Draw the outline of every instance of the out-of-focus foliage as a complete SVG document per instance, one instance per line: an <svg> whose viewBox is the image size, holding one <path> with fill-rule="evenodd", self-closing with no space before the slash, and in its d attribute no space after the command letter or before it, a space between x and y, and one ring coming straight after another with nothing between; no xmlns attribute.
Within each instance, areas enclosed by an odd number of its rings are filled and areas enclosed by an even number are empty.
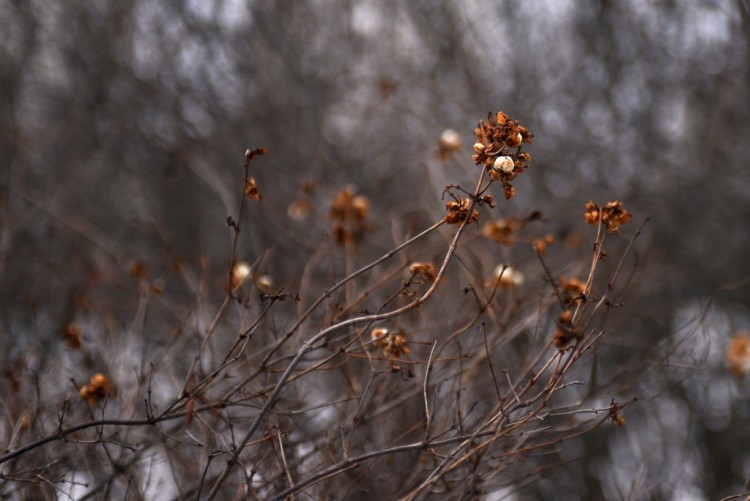
<svg viewBox="0 0 750 501"><path fill-rule="evenodd" d="M189 316L185 304L221 302L222 282L202 282L227 267L232 251L226 216L235 213L242 193L236 186L246 148L265 145L271 153L252 167L264 201L253 206L239 238L243 256L281 285L295 283L329 229L328 202L350 182L388 217L376 222L377 243L364 248L362 259L377 257L394 245L394 235L425 226L444 211L441 192L451 182L469 189L476 169L469 160L476 117L501 108L534 131L533 160L517 198L500 208L508 216L540 211L560 242L581 242L582 207L590 199L623 201L637 224L650 217L636 252L637 265L621 313L606 327L611 334L595 365L595 382L640 402L629 410L627 426L568 440L554 460L566 462L530 484L519 485L520 497L712 499L748 490L750 451L737 445L750 443L750 385L727 370L724 357L732 332L750 329L750 146L750 7L746 0L626 1L333 1L45 2L0 0L0 84L0 365L3 369L2 410L10 422L34 408L52 405L104 365L119 367L122 382L134 377L130 360L144 361L160 327L206 322ZM61 340L78 324L84 341L98 347L93 355L79 360ZM447 127L461 133L462 150L440 157L438 139ZM143 306L143 287L170 290L155 307ZM64 375L57 388L28 377L51 368ZM552 248L547 259L556 271L567 261ZM2 425L3 448L11 442L12 426ZM193 360L179 360L173 370L181 375ZM328 261L320 273L335 274Z"/></svg>

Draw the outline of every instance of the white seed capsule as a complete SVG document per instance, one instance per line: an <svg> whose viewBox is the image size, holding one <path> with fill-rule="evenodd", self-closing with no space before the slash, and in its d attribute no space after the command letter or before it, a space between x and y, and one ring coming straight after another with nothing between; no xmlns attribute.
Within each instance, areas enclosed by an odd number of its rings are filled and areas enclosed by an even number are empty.
<svg viewBox="0 0 750 501"><path fill-rule="evenodd" d="M452 129L445 129L441 134L439 141L441 147L447 150L456 150L460 148L461 144L461 138L458 132Z"/></svg>
<svg viewBox="0 0 750 501"><path fill-rule="evenodd" d="M268 275L262 275L257 278L256 283L256 287L263 292L268 292L273 284L273 278Z"/></svg>
<svg viewBox="0 0 750 501"><path fill-rule="evenodd" d="M239 287L250 275L252 271L250 265L244 262L238 262L233 266L231 275L232 289Z"/></svg>
<svg viewBox="0 0 750 501"><path fill-rule="evenodd" d="M512 173L514 169L514 162L512 158L508 156L499 156L494 162L493 166L493 170L500 171L507 173Z"/></svg>
<svg viewBox="0 0 750 501"><path fill-rule="evenodd" d="M509 286L515 286L522 285L525 281L525 276L519 271L508 265L500 264L495 267L494 272L495 278L499 280L501 284Z"/></svg>

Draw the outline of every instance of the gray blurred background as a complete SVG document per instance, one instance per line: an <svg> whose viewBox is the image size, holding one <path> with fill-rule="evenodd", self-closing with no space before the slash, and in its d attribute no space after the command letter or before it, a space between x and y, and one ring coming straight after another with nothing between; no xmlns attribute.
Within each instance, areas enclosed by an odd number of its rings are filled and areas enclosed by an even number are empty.
<svg viewBox="0 0 750 501"><path fill-rule="evenodd" d="M724 355L731 334L750 327L750 5L747 0L511 1L199 1L35 2L0 0L0 361L6 393L21 358L33 372L59 354L60 335L84 302L106 304L113 331L130 321L138 305L137 283L127 277L135 262L170 289L169 301L192 301L190 286L181 286L174 268L222 271L232 250L225 217L236 212L242 189L242 160L246 148L268 146L269 154L251 165L265 200L251 206L252 222L242 236L243 258L260 263L278 284L292 283L322 234L328 233L327 207L333 195L349 183L370 198L374 213L422 229L442 215L441 190L449 182L468 186L476 171L470 160L473 127L491 111L503 110L534 132L531 169L516 182L518 196L500 208L507 215L539 210L560 241L580 230L584 203L619 199L635 215L628 234L649 217L637 247L638 269L623 297L625 312L607 326L618 336L617 358L652 361L651 370L611 378L640 401L628 411L626 428L602 431L568 441L560 456L572 459L521 490L496 493L514 499L716 499L750 489L750 383L727 372ZM463 149L446 160L436 156L440 134L450 127L462 134ZM305 221L288 207L301 199L313 206ZM305 179L316 182L312 192L299 187ZM599 373L605 385L608 377L605 359Z"/></svg>

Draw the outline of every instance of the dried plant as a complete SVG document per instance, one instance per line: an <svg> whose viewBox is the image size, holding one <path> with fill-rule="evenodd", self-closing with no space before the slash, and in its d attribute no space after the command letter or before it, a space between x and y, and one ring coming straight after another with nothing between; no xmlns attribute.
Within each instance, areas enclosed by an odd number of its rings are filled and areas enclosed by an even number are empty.
<svg viewBox="0 0 750 501"><path fill-rule="evenodd" d="M83 325L70 323L61 339L67 349L95 362L100 368L86 384L59 382L54 397L28 398L33 386L19 377L12 409L17 419L4 425L13 434L1 459L4 495L34 497L37 490L67 492L64 484L79 485L88 496L148 496L152 476L158 475L176 498L230 498L405 499L469 498L508 485L523 485L559 463L558 449L567 440L609 425L625 426L625 408L635 400L606 386L601 388L590 377L598 344L608 336L605 323L618 307L621 270L640 229L627 238L616 233L631 217L619 202L585 207L585 221L597 226L590 256L555 244L555 236L532 229L540 214L522 218L506 215L521 174L531 167L531 156L523 149L533 138L527 128L500 111L477 125L472 160L479 166L473 190L446 185L446 216L414 234L405 233L378 258L366 262L360 257L381 246L377 232L384 208L347 186L335 195L327 211L333 229L324 254L344 265L320 274L315 256L277 255L246 262L240 236L264 198L252 173L266 149L247 150L238 188L241 199L237 213L226 220L232 237L221 302L209 300L222 283L206 267L199 279L191 275L185 263L174 263L196 295L183 305L141 263L132 262L128 273L139 282L141 299L125 341L89 335ZM266 259L308 261L300 280L276 286ZM161 303L173 316L171 333L150 331L146 304ZM307 182L289 217L303 221L316 207L312 183ZM440 139L440 156L457 155L462 141L455 131L446 131ZM735 348L729 354L735 372L743 371L746 349ZM562 260L565 277L544 260L553 251ZM609 256L606 245L612 232L619 237L618 256ZM500 258L501 248L523 248L511 262ZM497 204L492 192L498 188L506 201ZM101 327L90 315L89 328ZM146 339L136 343L136 329ZM569 276L578 265L581 276ZM601 266L608 258L615 266Z"/></svg>

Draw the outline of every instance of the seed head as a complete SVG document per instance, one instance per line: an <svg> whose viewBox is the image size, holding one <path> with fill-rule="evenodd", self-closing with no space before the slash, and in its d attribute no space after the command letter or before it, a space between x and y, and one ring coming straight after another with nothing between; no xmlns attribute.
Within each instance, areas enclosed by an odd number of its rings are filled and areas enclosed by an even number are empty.
<svg viewBox="0 0 750 501"><path fill-rule="evenodd" d="M512 158L508 156L500 156L495 159L492 169L496 171L500 171L504 173L509 174L513 172L514 168L514 162Z"/></svg>

